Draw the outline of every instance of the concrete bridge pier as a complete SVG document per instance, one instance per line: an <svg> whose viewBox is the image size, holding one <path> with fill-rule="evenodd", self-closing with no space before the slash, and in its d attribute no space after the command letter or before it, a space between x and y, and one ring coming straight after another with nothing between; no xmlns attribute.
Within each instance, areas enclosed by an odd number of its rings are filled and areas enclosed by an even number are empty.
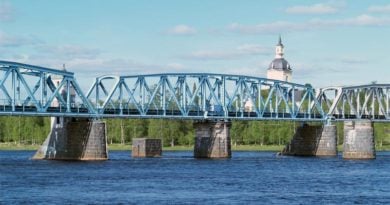
<svg viewBox="0 0 390 205"><path fill-rule="evenodd" d="M369 120L363 120L359 121L344 121L344 133L343 156L344 159L375 159L376 155L374 137L374 132L372 122Z"/></svg>
<svg viewBox="0 0 390 205"><path fill-rule="evenodd" d="M196 158L230 158L231 156L230 129L231 123L224 121L200 121L194 123L195 130L195 134L194 157Z"/></svg>
<svg viewBox="0 0 390 205"><path fill-rule="evenodd" d="M290 143L285 147L281 153L283 155L306 156L337 156L337 129L335 125L309 125L305 123L298 127Z"/></svg>
<svg viewBox="0 0 390 205"><path fill-rule="evenodd" d="M44 142L33 157L33 159L63 160L108 160L108 155L106 137L106 123L101 121L96 120L77 118L51 117L51 130L48 136Z"/></svg>
<svg viewBox="0 0 390 205"><path fill-rule="evenodd" d="M162 141L161 139L141 138L133 138L132 141L132 149L131 153L133 158L136 157L161 157L162 153Z"/></svg>

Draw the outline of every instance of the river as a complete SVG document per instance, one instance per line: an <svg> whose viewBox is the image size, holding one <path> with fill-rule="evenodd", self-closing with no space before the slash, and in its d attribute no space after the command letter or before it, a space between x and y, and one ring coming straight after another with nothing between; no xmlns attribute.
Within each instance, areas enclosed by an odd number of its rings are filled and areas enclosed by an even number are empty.
<svg viewBox="0 0 390 205"><path fill-rule="evenodd" d="M28 151L0 151L0 204L390 204L390 152L377 152L377 160L343 160L341 156L332 158L297 157L279 156L272 152L232 152L232 159L220 159L216 160L194 159L189 151L164 152L162 158L153 158L135 159L130 157L130 152L120 151L113 151L109 153L110 160L97 162L30 160L34 152Z"/></svg>

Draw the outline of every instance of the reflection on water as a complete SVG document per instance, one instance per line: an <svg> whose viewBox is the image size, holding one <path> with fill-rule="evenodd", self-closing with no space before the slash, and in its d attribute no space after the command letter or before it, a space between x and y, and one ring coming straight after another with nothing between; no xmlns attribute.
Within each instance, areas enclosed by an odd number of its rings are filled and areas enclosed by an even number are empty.
<svg viewBox="0 0 390 205"><path fill-rule="evenodd" d="M233 203L242 204L338 204L342 203L361 204L390 204L390 152L377 152L377 160L344 160L340 158L318 158L277 156L272 152L234 152L231 159L206 160L194 159L191 152L164 152L162 158L131 159L129 152L117 151L111 151L109 161L89 162L82 162L30 160L34 152L20 151L0 151L0 204L74 204L78 203L99 204L130 204L155 204L229 204Z"/></svg>

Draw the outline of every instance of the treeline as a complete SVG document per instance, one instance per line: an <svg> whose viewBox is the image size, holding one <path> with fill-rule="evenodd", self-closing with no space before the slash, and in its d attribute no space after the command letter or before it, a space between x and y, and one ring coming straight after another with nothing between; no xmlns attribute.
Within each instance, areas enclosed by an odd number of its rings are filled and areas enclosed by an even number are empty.
<svg viewBox="0 0 390 205"><path fill-rule="evenodd" d="M191 146L194 142L195 132L193 125L193 121L189 120L174 120L152 119L147 120L143 119L135 119L129 120L119 119L107 119L107 132L109 143L120 143L125 144L131 142L132 138L146 137L163 139L164 146L185 145ZM233 121L231 126L230 135L233 144L242 145L254 144L261 145L282 145L287 143L290 139L299 123L276 121Z"/></svg>
<svg viewBox="0 0 390 205"><path fill-rule="evenodd" d="M130 144L133 138L147 137L152 138L159 138L163 140L164 146L168 146L183 145L192 146L194 142L194 138L195 130L193 126L193 121L189 120L146 119L105 119L107 127L107 135L108 143ZM300 122L284 121L232 121L230 133L231 139L233 145L284 145L289 142L294 134L296 127L300 125ZM2 116L0 119L0 142L12 142L20 144L41 144L45 139L50 131L50 118L46 117L34 117ZM390 145L390 123L375 123L374 128L375 138L377 146L386 146ZM336 123L338 131L338 144L343 144L343 122Z"/></svg>
<svg viewBox="0 0 390 205"><path fill-rule="evenodd" d="M50 131L50 118L44 117L32 117L10 116L0 116L0 142L12 142L20 144L41 144L45 139Z"/></svg>

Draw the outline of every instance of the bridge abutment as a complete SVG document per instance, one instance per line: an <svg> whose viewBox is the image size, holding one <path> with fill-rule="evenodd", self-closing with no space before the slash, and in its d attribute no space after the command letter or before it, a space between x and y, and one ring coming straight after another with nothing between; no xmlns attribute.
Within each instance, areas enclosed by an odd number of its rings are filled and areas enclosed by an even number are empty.
<svg viewBox="0 0 390 205"><path fill-rule="evenodd" d="M304 124L298 127L290 143L285 147L281 153L283 155L306 156L337 156L337 129L335 125L312 125Z"/></svg>
<svg viewBox="0 0 390 205"><path fill-rule="evenodd" d="M230 131L231 122L221 121L214 122L210 121L201 121L194 123L195 130L195 134L194 157L197 158L230 158L231 156Z"/></svg>
<svg viewBox="0 0 390 205"><path fill-rule="evenodd" d="M71 118L55 117L51 117L51 131L42 146L38 150L32 159L64 160L108 160L108 155L106 137L106 126L105 122L95 120Z"/></svg>
<svg viewBox="0 0 390 205"><path fill-rule="evenodd" d="M361 121L348 121L344 122L344 132L343 155L343 159L375 159L376 155L374 137L374 132L371 120L363 120Z"/></svg>

